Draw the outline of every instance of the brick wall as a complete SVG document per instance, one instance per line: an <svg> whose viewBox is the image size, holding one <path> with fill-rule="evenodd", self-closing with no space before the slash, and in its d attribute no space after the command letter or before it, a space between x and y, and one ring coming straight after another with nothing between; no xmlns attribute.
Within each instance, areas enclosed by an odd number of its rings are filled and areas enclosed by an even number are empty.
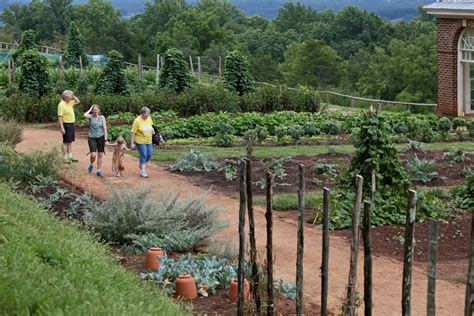
<svg viewBox="0 0 474 316"><path fill-rule="evenodd" d="M458 101L457 92L458 85L457 78L458 42L459 36L463 28L461 19L451 19L437 18L438 32L438 88L438 115L451 116L458 116ZM473 23L474 26L474 21L468 21Z"/></svg>

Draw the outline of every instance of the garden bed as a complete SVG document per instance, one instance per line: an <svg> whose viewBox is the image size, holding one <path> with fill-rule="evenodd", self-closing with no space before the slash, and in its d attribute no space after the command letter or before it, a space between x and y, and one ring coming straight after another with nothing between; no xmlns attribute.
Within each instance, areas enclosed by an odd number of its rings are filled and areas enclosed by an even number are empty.
<svg viewBox="0 0 474 316"><path fill-rule="evenodd" d="M292 162L282 164L285 170L287 175L284 179L276 181L279 183L274 191L275 194L282 193L296 193L298 180L298 164L302 164L306 166L305 177L305 183L306 191L320 191L324 186L333 187L336 183L334 178L323 175L317 173L313 168L318 163L323 163L335 165L338 175L341 170L349 167L353 154L335 153L333 154L324 154L313 156L295 156ZM461 185L465 180L461 173L465 165L474 169L474 153L465 153L470 160L460 163L452 163L443 159L443 151L433 150L434 151L417 152L418 159L435 160L435 170L442 178L431 181L425 184L417 180L414 184L418 186L435 187ZM217 192L233 196L239 193L239 188L238 179L231 182L225 180L224 173L213 170L209 172L179 172L194 184L207 189L211 187ZM267 164L272 158L254 158L252 162L252 171L253 189L254 195L261 195L265 194L265 190L255 183L265 177L268 166ZM400 153L401 160L406 160L410 157L408 153ZM221 160L221 164L225 165L225 160Z"/></svg>

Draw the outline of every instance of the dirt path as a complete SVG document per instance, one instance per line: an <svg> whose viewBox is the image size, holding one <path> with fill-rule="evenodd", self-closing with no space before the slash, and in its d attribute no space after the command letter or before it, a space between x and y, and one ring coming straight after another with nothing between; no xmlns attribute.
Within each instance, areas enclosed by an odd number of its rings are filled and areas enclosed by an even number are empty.
<svg viewBox="0 0 474 316"><path fill-rule="evenodd" d="M184 197L190 194L198 195L206 193L204 189L194 186L184 177L167 172L163 167L152 164L148 169L150 177L144 180L138 176L138 159L131 157L125 157L125 177L121 179L112 176L110 170L111 153L106 156L104 167L106 177L100 178L93 174L87 174L88 156L84 155L88 152L87 140L80 139L74 143L73 153L80 162L63 175L65 180L102 198L107 197L110 185L122 184L131 187L139 187L145 185L156 186L159 190L180 191ZM400 262L382 257L373 257L373 270L374 315L401 315L401 287L403 267ZM275 218L274 227L274 251L276 255L275 272L277 278L295 282L296 246L296 225L287 219ZM339 312L347 281L350 249L349 244L341 238L330 237L329 306L333 312ZM312 228L305 231L305 244L304 265L305 269L304 290L306 302L320 303L320 285L319 270L321 259L321 230ZM464 303L464 287L460 284L439 280L437 284L437 315L462 315ZM227 229L217 235L215 239L228 240L238 244L238 216L239 202L212 191L209 195L209 203L220 205L226 211L222 213L222 219L228 221L229 225ZM35 149L48 149L60 143L60 136L58 132L41 129L25 129L23 142L16 147L21 151L29 151ZM412 301L412 315L426 315L426 294L427 276L424 270L414 267ZM256 207L256 223L257 241L261 254L264 254L266 242L264 208ZM363 259L362 254L359 259L359 269L358 274L359 292L363 292Z"/></svg>

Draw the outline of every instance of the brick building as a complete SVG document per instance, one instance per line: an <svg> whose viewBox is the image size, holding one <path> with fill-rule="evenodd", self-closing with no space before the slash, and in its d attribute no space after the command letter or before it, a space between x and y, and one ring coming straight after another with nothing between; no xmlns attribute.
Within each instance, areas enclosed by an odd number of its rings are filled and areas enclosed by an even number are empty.
<svg viewBox="0 0 474 316"><path fill-rule="evenodd" d="M455 116L469 116L474 115L474 0L438 0L438 2L422 7L427 13L433 15L437 18L438 36L438 115Z"/></svg>

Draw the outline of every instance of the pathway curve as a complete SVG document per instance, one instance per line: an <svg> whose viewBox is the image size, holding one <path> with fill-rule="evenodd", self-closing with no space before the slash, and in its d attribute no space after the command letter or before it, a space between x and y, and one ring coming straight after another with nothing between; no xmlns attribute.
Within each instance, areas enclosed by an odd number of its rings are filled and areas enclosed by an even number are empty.
<svg viewBox="0 0 474 316"><path fill-rule="evenodd" d="M81 138L74 143L73 151L79 162L61 176L64 180L101 198L106 198L111 185L126 185L130 187L139 187L145 185L154 186L160 190L179 191L184 198L187 194L201 195L207 191L190 183L185 177L167 172L164 167L153 164L148 168L149 178L144 180L138 176L138 159L129 156L125 158L125 177L120 179L112 176L110 170L111 152L106 156L104 165L105 177L100 178L93 174L87 174L88 156L84 155L88 152L87 139ZM374 315L401 315L401 288L403 263L384 257L373 257L373 271ZM289 220L276 217L273 230L274 235L273 250L276 255L275 270L275 277L294 282L296 262L296 223ZM347 282L349 265L350 245L340 237L330 237L329 309L339 313ZM322 235L320 230L312 227L305 230L304 277L305 302L320 303L320 283L319 270L321 259L321 245ZM437 315L463 315L464 297L464 287L460 284L439 280L436 287ZM239 202L217 192L209 192L209 203L216 204L223 208L222 219L228 221L229 226L215 237L219 240L232 242L238 245L238 216ZM16 146L19 151L44 150L60 144L60 133L51 130L26 128L24 132L23 141ZM426 315L426 300L427 278L426 272L414 266L412 297L412 315ZM265 254L266 234L265 209L257 206L255 211L257 243L261 254ZM361 250L358 275L359 292L363 294L363 259ZM364 309L360 309L361 315Z"/></svg>

